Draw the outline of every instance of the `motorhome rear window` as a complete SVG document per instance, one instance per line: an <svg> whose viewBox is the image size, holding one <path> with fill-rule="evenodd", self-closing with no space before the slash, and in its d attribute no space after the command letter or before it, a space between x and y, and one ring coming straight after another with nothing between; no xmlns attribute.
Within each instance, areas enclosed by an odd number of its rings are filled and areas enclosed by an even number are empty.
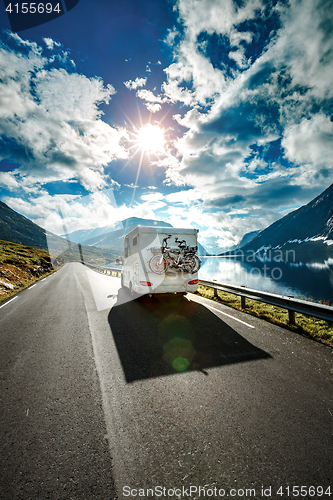
<svg viewBox="0 0 333 500"><path fill-rule="evenodd" d="M137 236L133 238L133 246L136 246L137 244Z"/></svg>

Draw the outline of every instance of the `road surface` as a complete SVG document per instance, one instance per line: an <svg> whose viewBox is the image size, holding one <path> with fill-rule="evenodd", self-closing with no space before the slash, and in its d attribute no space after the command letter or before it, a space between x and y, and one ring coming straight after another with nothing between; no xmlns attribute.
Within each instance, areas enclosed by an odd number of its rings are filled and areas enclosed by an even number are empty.
<svg viewBox="0 0 333 500"><path fill-rule="evenodd" d="M55 499L172 498L295 498L298 490L300 498L333 498L332 471L333 445L333 356L330 348L216 303L191 295L180 300L148 298L134 301L120 288L120 279L99 274L74 262L22 292L0 307L1 447L1 464L0 499Z"/></svg>

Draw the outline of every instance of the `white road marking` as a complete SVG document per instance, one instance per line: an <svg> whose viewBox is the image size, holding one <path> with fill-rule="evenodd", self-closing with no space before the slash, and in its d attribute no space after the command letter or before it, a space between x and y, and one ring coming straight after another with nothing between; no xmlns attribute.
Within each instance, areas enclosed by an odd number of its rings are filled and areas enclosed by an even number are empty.
<svg viewBox="0 0 333 500"><path fill-rule="evenodd" d="M205 306L208 307L208 308L216 311L233 319L234 320L239 322L251 328L255 328L254 326L247 323L235 317L224 312L219 309L212 307L208 305Z"/></svg>
<svg viewBox="0 0 333 500"><path fill-rule="evenodd" d="M247 326L254 329L255 327L241 320L218 309L206 304L207 303L202 303L204 305L208 308L224 315ZM195 301L194 299L190 298L187 296L188 299L196 302L200 303L202 302Z"/></svg>
<svg viewBox="0 0 333 500"><path fill-rule="evenodd" d="M17 298L17 296L13 298L4 304L0 306L0 309L8 304Z"/></svg>
<svg viewBox="0 0 333 500"><path fill-rule="evenodd" d="M35 284L31 286L30 285L29 290L33 288L33 287L37 285Z"/></svg>

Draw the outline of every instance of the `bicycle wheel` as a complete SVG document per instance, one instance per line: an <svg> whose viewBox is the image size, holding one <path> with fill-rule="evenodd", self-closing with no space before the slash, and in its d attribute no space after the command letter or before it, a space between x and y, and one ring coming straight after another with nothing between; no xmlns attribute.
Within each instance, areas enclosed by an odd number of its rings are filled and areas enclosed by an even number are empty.
<svg viewBox="0 0 333 500"><path fill-rule="evenodd" d="M198 272L201 266L201 262L198 256L197 255L193 255L193 257L195 262L194 271L193 269L192 273Z"/></svg>
<svg viewBox="0 0 333 500"><path fill-rule="evenodd" d="M193 274L199 271L201 263L200 259L195 255L189 255L185 257L184 262L184 267L186 271L192 274Z"/></svg>
<svg viewBox="0 0 333 500"><path fill-rule="evenodd" d="M167 267L162 255L163 254L157 254L153 256L152 256L149 261L149 266L152 272L160 275L166 272Z"/></svg>

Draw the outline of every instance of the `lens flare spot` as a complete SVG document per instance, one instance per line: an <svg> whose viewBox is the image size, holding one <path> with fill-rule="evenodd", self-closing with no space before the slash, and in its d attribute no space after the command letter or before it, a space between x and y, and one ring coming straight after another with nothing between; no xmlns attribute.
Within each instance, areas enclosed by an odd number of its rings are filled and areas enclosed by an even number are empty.
<svg viewBox="0 0 333 500"><path fill-rule="evenodd" d="M185 371L188 367L190 363L189 362L186 358L182 357L178 357L172 361L172 366L176 371L181 372Z"/></svg>
<svg viewBox="0 0 333 500"><path fill-rule="evenodd" d="M181 372L186 370L190 365L195 356L196 352L190 340L177 337L174 337L168 342L164 346L164 352L163 359L173 367L176 371Z"/></svg>

